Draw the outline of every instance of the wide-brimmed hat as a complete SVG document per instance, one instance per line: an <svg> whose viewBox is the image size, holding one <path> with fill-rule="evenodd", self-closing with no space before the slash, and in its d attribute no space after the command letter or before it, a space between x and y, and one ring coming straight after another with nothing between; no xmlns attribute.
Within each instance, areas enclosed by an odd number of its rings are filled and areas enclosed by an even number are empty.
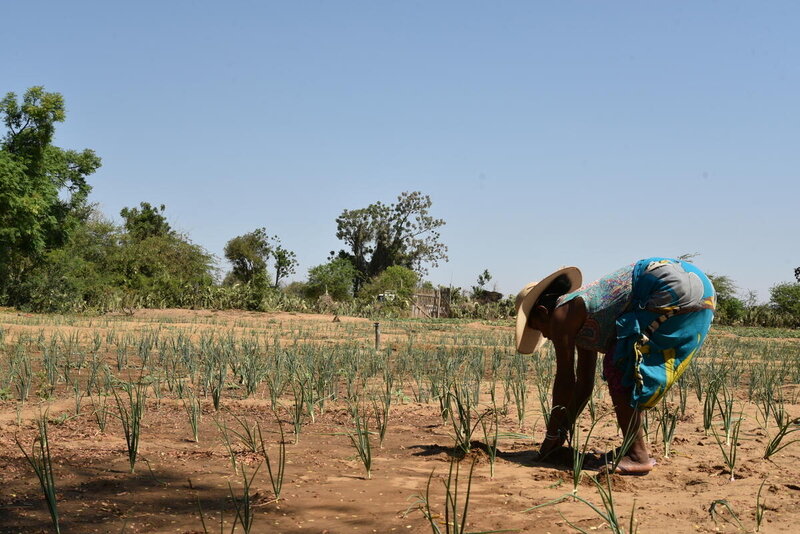
<svg viewBox="0 0 800 534"><path fill-rule="evenodd" d="M528 326L528 318L534 304L544 290L557 278L562 275L566 275L570 283L570 289L566 292L571 292L579 288L582 282L582 275L578 267L564 267L537 282L528 283L518 294L516 300L517 317L516 322L516 350L523 354L533 354L544 342L544 338L541 332Z"/></svg>

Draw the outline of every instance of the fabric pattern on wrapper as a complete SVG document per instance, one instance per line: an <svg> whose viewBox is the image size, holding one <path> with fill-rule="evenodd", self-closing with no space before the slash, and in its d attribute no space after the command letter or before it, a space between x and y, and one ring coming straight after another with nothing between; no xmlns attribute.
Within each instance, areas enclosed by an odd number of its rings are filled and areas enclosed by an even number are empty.
<svg viewBox="0 0 800 534"><path fill-rule="evenodd" d="M632 391L631 406L641 409L653 407L681 375L703 344L713 319L716 298L713 286L705 274L691 263L667 258L649 258L637 262L634 267L631 306L616 321L616 345L613 356L613 365L623 371L623 385Z"/></svg>

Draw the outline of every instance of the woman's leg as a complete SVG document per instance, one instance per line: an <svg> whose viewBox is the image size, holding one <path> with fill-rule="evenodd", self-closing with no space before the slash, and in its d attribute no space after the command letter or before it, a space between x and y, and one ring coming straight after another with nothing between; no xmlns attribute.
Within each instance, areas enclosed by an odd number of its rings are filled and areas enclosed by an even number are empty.
<svg viewBox="0 0 800 534"><path fill-rule="evenodd" d="M617 472L624 474L643 474L651 471L656 462L650 456L641 423L641 412L629 405L630 396L621 397L612 390L611 394L617 418L618 423L625 436L625 440L632 439L629 449L617 466Z"/></svg>
<svg viewBox="0 0 800 534"><path fill-rule="evenodd" d="M630 406L631 392L622 385L622 373L612 362L613 346L605 356L603 361L604 373L613 402L619 426L625 437L625 443L628 439L632 440L627 452L617 465L617 472L625 474L643 474L651 471L656 461L650 457L641 422L641 412Z"/></svg>

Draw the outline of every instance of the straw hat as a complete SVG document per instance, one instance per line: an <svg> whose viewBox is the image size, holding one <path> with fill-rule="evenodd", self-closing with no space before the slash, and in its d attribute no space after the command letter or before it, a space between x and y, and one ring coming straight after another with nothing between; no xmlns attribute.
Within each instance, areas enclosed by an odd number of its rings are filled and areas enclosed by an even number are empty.
<svg viewBox="0 0 800 534"><path fill-rule="evenodd" d="M541 332L528 326L528 317L534 304L544 290L557 278L562 275L566 275L570 283L569 293L581 287L582 275L578 267L565 267L551 274L538 282L533 282L525 286L518 294L516 300L517 319L516 324L516 350L523 354L531 354L541 347L544 342L544 338Z"/></svg>

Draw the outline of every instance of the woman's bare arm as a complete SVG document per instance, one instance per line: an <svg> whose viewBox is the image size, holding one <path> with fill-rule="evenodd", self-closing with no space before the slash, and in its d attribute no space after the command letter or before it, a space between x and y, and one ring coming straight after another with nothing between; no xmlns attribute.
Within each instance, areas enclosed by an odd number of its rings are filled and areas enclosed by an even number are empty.
<svg viewBox="0 0 800 534"><path fill-rule="evenodd" d="M556 353L557 366L553 387L552 410L545 438L540 451L543 455L562 445L576 413L582 409L588 399L586 392L588 385L589 364L591 363L592 383L596 353L593 360L587 351L579 350L578 373L576 378L575 355L575 337L586 318L585 305L581 299L577 298L565 305L555 309L551 318L551 337Z"/></svg>

